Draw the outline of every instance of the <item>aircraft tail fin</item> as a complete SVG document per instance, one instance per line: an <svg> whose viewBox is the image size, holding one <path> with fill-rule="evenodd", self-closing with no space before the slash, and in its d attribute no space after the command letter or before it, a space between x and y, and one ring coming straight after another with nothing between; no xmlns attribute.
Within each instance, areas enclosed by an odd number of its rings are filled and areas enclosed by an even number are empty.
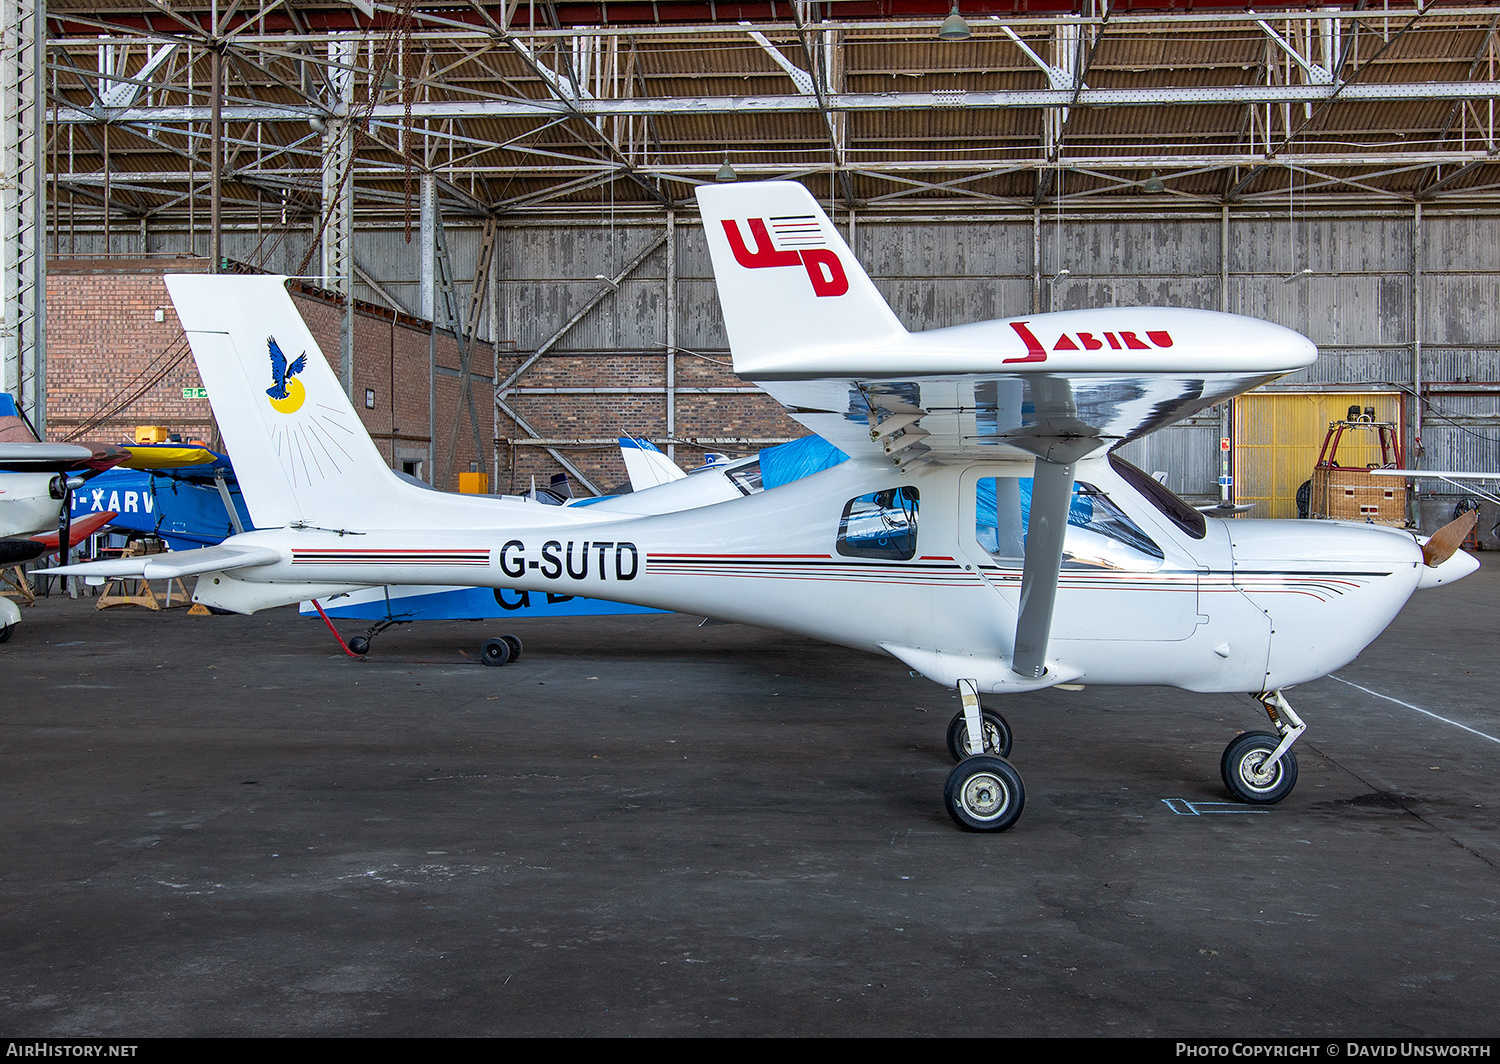
<svg viewBox="0 0 1500 1064"><path fill-rule="evenodd" d="M864 349L902 339L906 332L832 223L807 188L793 181L698 186L697 193L736 372L750 379L775 371L800 349L848 346Z"/></svg>
<svg viewBox="0 0 1500 1064"><path fill-rule="evenodd" d="M254 526L261 529L300 524L331 528L408 526L423 509L418 488L402 483L386 465L288 292L284 276L169 275L164 279L190 343Z"/></svg>
<svg viewBox="0 0 1500 1064"><path fill-rule="evenodd" d="M684 478L687 474L649 441L643 438L624 436L617 438L633 491L639 491Z"/></svg>
<svg viewBox="0 0 1500 1064"><path fill-rule="evenodd" d="M0 392L0 443L34 443L39 442L29 423L24 417L22 411L10 393Z"/></svg>

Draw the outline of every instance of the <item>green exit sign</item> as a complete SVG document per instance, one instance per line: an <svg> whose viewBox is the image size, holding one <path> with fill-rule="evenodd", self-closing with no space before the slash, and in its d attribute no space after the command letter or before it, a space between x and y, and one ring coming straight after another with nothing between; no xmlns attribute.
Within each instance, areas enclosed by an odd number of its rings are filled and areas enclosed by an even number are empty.
<svg viewBox="0 0 1500 1064"><path fill-rule="evenodd" d="M205 399L209 397L206 388L198 387L200 388L182 388L182 397L185 399Z"/></svg>

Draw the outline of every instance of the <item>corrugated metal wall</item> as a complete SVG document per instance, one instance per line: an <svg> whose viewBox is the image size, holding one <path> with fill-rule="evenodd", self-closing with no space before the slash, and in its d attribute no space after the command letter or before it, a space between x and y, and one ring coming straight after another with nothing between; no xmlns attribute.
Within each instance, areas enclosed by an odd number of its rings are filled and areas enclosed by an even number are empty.
<svg viewBox="0 0 1500 1064"><path fill-rule="evenodd" d="M1500 377L1500 215L1427 209L1416 226L1416 210L1321 216L1263 210L1152 216L1062 215L1045 210L988 217L918 219L857 216L852 223L854 248L901 319L914 331L1015 314L1093 306L1152 304L1226 310L1278 322L1311 336L1323 353L1314 368L1274 385L1277 389L1407 390L1440 386L1420 409L1423 450L1412 455L1430 467L1500 468L1500 426L1483 416L1496 414ZM664 234L663 222L601 220L513 224L502 229L498 253L498 323L482 322L480 335L510 342L520 357L556 334L611 276ZM668 339L665 244L556 342L558 355L660 356ZM719 357L726 346L701 228L685 213L676 224L676 344L682 349ZM1210 413L1129 446L1128 455L1144 468L1166 470L1175 489L1207 500L1218 496L1220 418ZM421 309L419 242L394 229L357 233L354 258L359 268L410 312ZM451 224L447 235L463 298L480 245L477 227ZM254 262L277 238L251 232L225 235L225 254ZM282 238L266 265L295 271L311 235L294 233ZM148 247L156 255L189 250L183 233L150 231ZM87 256L104 250L98 236L61 234L60 249ZM139 232L116 231L108 250L134 256L142 251ZM1407 444L1417 426L1419 403L1407 401ZM613 435L619 424L579 428L579 436ZM372 286L357 284L358 297L384 303ZM1462 429L1441 416L1443 409L1462 422ZM1420 375L1413 359L1420 344Z"/></svg>

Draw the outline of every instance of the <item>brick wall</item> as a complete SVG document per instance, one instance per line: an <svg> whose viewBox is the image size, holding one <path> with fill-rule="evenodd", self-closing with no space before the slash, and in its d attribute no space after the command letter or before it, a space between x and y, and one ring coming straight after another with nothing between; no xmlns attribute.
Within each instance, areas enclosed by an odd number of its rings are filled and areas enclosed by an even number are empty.
<svg viewBox="0 0 1500 1064"><path fill-rule="evenodd" d="M183 390L202 386L161 277L164 272L204 272L206 259L56 260L48 265L48 418L50 438L62 440L95 423L78 437L105 443L131 439L136 425L160 425L219 446L207 399L183 399ZM459 348L454 336L422 321L358 303L354 323L353 404L381 453L393 468L419 461L419 474L430 481L442 470L459 396ZM516 383L523 387L588 388L648 387L651 394L513 394L507 400L538 437L608 440L629 432L662 441L666 433L665 358L659 353L562 353L539 359ZM473 354L474 403L485 464L490 464L498 443L499 470L491 468L491 491L526 491L534 475L539 486L564 469L544 447L514 443L534 436L502 413L496 418L488 380L495 367L491 346L480 343ZM790 438L806 434L769 396L680 393L676 401L676 437ZM324 292L298 288L292 296L333 370L338 371L341 310ZM629 485L616 445L607 443L557 448L602 491ZM681 353L675 363L680 388L742 386L727 366ZM457 490L457 476L478 459L467 409L463 409L448 490ZM498 375L503 380L529 356L502 345ZM705 447L678 446L678 463L689 468L699 463ZM735 455L751 453L756 445L712 445ZM437 362L435 418L430 385L433 345ZM366 390L373 391L373 407L366 407ZM153 320L160 307L165 321Z"/></svg>
<svg viewBox="0 0 1500 1064"><path fill-rule="evenodd" d="M48 418L50 438L60 440L76 434L99 443L132 439L136 425L157 425L219 445L208 400L184 398L182 392L202 385L161 276L165 272L204 272L206 259L168 260L59 260L48 265ZM386 461L399 470L403 458L421 460L421 475L431 479L430 443L436 435L439 470L458 392L457 378L439 378L436 434L432 432L430 396L432 331L429 324L359 303L354 322L353 403ZM338 372L342 312L336 302L314 290L294 290L293 299L333 371ZM487 387L476 381L476 404L487 461L493 429ZM458 444L451 488L475 456L472 433L466 420ZM458 344L450 333L436 334L437 364L458 370ZM488 344L476 347L476 369L488 376L493 359ZM373 391L373 406L366 406L366 391ZM164 321L155 322L156 310L162 309Z"/></svg>
<svg viewBox="0 0 1500 1064"><path fill-rule="evenodd" d="M135 425L166 425L186 435L211 439L215 429L207 399L183 399L183 389L202 386L161 276L164 269L180 272L204 272L206 260L186 259L157 264L153 273L112 261L76 260L50 263L47 290L47 330L48 436L53 440L67 439L101 416L103 420L82 434L92 442L118 442L132 439ZM157 309L163 310L163 322L154 321Z"/></svg>

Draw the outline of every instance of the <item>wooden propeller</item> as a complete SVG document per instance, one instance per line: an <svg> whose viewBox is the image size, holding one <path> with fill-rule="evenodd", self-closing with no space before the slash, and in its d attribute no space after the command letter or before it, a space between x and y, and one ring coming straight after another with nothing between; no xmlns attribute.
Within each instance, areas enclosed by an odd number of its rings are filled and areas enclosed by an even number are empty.
<svg viewBox="0 0 1500 1064"><path fill-rule="evenodd" d="M1467 536L1477 524L1478 512L1471 510L1459 516L1435 532L1422 547L1424 562L1429 567L1436 567L1449 559L1457 550Z"/></svg>

